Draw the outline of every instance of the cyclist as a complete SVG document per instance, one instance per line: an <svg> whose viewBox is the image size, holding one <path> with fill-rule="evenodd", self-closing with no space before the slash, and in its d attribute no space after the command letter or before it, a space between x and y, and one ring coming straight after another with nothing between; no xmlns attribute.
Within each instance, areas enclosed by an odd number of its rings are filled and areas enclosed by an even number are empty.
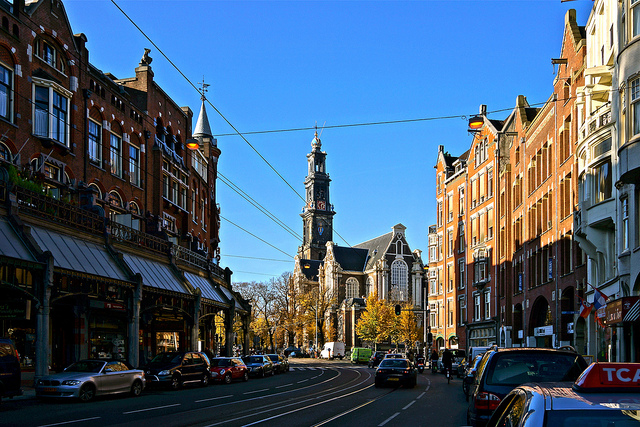
<svg viewBox="0 0 640 427"><path fill-rule="evenodd" d="M451 372L453 361L453 354L450 349L445 349L445 350L442 357L442 362L445 373L446 374L448 374L448 378L449 380L451 376Z"/></svg>
<svg viewBox="0 0 640 427"><path fill-rule="evenodd" d="M439 357L438 353L436 349L433 349L433 350L430 356L431 365L432 373L435 373L437 369L437 365Z"/></svg>

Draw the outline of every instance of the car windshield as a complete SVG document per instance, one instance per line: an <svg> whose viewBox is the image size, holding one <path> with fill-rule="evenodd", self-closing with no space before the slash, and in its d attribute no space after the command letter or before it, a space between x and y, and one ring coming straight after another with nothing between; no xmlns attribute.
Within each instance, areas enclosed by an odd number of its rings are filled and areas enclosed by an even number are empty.
<svg viewBox="0 0 640 427"><path fill-rule="evenodd" d="M80 361L71 365L64 370L67 372L78 372L97 373L101 370L105 363L100 361Z"/></svg>
<svg viewBox="0 0 640 427"><path fill-rule="evenodd" d="M255 356L254 357L250 357L246 359L246 363L262 363L264 358Z"/></svg>
<svg viewBox="0 0 640 427"><path fill-rule="evenodd" d="M395 368L406 368L407 366L407 361L402 359L385 359L380 363L380 367Z"/></svg>
<svg viewBox="0 0 640 427"><path fill-rule="evenodd" d="M546 419L545 426L562 427L573 427L577 425L587 426L608 427L638 427L638 422L635 410L594 410L582 411L556 410L554 411L547 411L545 414Z"/></svg>
<svg viewBox="0 0 640 427"><path fill-rule="evenodd" d="M231 365L231 360L227 359L213 359L211 362L211 367L230 367Z"/></svg>
<svg viewBox="0 0 640 427"><path fill-rule="evenodd" d="M487 373L486 384L509 385L514 386L528 382L541 382L574 381L586 367L584 360L579 356L571 354L532 352L496 354L497 360Z"/></svg>
<svg viewBox="0 0 640 427"><path fill-rule="evenodd" d="M276 362L278 361L278 355L267 355L267 356L271 361Z"/></svg>
<svg viewBox="0 0 640 427"><path fill-rule="evenodd" d="M180 363L182 359L182 354L180 353L161 353L157 355L152 359L151 363Z"/></svg>

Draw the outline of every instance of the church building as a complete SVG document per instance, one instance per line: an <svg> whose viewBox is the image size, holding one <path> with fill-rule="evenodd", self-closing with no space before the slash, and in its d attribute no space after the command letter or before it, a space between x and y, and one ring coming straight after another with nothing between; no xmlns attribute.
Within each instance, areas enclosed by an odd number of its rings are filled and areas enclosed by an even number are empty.
<svg viewBox="0 0 640 427"><path fill-rule="evenodd" d="M304 293L318 288L318 299L328 299L326 304L319 304L319 322L325 342L337 341L345 343L346 348L367 345L355 334L355 325L366 305L366 297L377 290L378 297L394 303L410 303L416 310L424 309L425 275L420 250L412 251L405 237L406 227L401 224L393 226L391 232L351 247L336 245L333 240L333 218L336 213L330 199L329 185L331 181L326 168L326 153L321 150L321 143L317 133L311 143L312 151L307 155L308 165L308 174L305 180L306 204L301 215L303 219L303 242L295 259L294 278L297 288ZM421 326L425 324L419 312L418 321Z"/></svg>

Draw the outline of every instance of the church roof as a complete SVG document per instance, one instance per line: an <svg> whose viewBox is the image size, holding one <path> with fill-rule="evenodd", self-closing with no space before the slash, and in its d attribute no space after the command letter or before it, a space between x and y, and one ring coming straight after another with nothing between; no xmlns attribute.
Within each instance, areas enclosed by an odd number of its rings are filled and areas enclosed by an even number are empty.
<svg viewBox="0 0 640 427"><path fill-rule="evenodd" d="M370 255L364 270L371 268L379 259L383 257L387 250L393 238L393 232L390 232L383 235L370 240L359 244L354 246L354 248L360 248L368 250Z"/></svg>
<svg viewBox="0 0 640 427"><path fill-rule="evenodd" d="M320 264L321 266L324 261L316 260L300 259L299 262L300 269L307 279L313 281L317 281L319 280L318 276Z"/></svg>
<svg viewBox="0 0 640 427"><path fill-rule="evenodd" d="M353 247L343 247L334 245L333 252L336 260L345 271L353 271L364 272L368 256L368 249L361 249Z"/></svg>

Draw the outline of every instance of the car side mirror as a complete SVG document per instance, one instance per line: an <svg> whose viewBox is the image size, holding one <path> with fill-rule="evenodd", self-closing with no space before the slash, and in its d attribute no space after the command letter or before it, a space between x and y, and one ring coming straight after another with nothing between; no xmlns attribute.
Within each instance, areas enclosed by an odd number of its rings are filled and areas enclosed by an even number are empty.
<svg viewBox="0 0 640 427"><path fill-rule="evenodd" d="M113 372L113 369L106 367L108 368L105 368L104 372L107 373Z"/></svg>

